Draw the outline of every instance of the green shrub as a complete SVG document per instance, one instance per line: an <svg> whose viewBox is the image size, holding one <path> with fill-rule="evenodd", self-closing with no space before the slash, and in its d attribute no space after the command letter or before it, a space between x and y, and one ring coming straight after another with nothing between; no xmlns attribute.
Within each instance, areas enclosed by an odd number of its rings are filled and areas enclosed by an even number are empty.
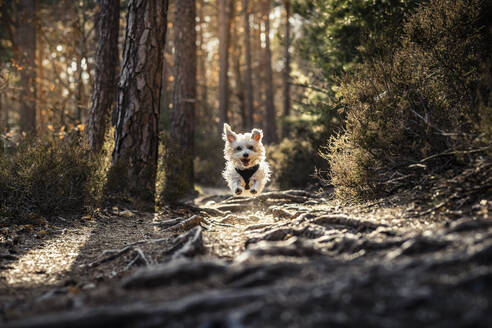
<svg viewBox="0 0 492 328"><path fill-rule="evenodd" d="M103 183L103 172L100 159L92 157L80 141L54 140L48 141L24 141L8 153L0 153L0 218L25 221L34 215L51 216L67 211L71 212L83 210L86 205L93 204L100 194Z"/></svg>
<svg viewBox="0 0 492 328"><path fill-rule="evenodd" d="M280 144L267 147L267 159L271 167L272 173L272 183L283 189L288 188L297 188L306 186L317 181L315 175L315 171L322 163L317 151L317 147L313 144L311 140L298 138L288 138L283 140Z"/></svg>
<svg viewBox="0 0 492 328"><path fill-rule="evenodd" d="M221 174L225 167L225 162L223 150L224 148L224 142L221 137L215 136L214 132L205 132L199 131L196 140L196 152L194 162L194 166L195 182L198 184L208 186L225 186L224 180Z"/></svg>
<svg viewBox="0 0 492 328"><path fill-rule="evenodd" d="M341 197L364 196L375 193L393 190L394 185L387 183L400 177L409 176L415 177L415 168L410 165L424 160L426 167L438 171L450 165L465 165L473 160L472 154L484 154L491 142L490 71L491 60L490 53L491 37L484 25L491 13L490 4L479 0L460 1L434 0L420 8L406 20L400 45L383 58L368 57L358 69L341 80L337 96L344 108L346 117L344 132L331 140L323 155L329 161L331 169L331 180Z"/></svg>

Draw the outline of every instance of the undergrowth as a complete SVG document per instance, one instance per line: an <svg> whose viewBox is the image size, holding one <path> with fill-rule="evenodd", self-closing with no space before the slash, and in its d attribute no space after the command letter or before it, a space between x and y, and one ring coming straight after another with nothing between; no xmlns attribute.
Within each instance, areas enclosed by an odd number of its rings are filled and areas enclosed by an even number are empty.
<svg viewBox="0 0 492 328"><path fill-rule="evenodd" d="M105 179L105 165L103 156L92 156L80 140L61 140L55 138L38 141L22 140L18 145L0 153L0 218L4 223L19 222L29 222L33 217L40 216L48 217L67 212L81 212L88 206L95 205L99 200Z"/></svg>
<svg viewBox="0 0 492 328"><path fill-rule="evenodd" d="M371 197L383 193L390 193L402 187L415 185L423 174L439 174L453 168L464 168L474 166L478 157L489 162L491 151L492 123L491 88L491 38L488 19L492 11L489 2L477 0L462 1L434 0L420 8L405 20L400 44L386 55L367 57L357 70L341 79L337 93L338 98L345 112L346 118L343 132L329 139L328 147L321 153L329 162L331 169L330 177L338 196L342 199Z"/></svg>

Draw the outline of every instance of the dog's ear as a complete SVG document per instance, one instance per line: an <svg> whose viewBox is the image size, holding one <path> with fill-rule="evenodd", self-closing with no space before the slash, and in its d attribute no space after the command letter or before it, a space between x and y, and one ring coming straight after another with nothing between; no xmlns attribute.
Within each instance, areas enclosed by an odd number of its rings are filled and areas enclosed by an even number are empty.
<svg viewBox="0 0 492 328"><path fill-rule="evenodd" d="M254 141L259 142L260 142L263 136L263 134L262 130L258 129L253 129L252 132L252 137Z"/></svg>
<svg viewBox="0 0 492 328"><path fill-rule="evenodd" d="M224 127L223 138L224 141L234 142L236 140L237 136L232 130L230 126L226 123L224 123Z"/></svg>

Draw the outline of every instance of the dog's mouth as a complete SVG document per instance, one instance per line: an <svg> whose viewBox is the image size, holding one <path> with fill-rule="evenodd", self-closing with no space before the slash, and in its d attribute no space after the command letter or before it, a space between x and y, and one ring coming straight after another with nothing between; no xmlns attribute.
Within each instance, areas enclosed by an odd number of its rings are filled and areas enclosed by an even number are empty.
<svg viewBox="0 0 492 328"><path fill-rule="evenodd" d="M241 161L244 166L248 166L250 162L250 160L248 159L241 159Z"/></svg>

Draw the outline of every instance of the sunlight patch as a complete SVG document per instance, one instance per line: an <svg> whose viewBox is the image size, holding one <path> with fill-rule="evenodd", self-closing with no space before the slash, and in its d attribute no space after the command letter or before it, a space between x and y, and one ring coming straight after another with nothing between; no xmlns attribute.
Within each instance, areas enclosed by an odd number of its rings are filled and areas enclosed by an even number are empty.
<svg viewBox="0 0 492 328"><path fill-rule="evenodd" d="M1 273L0 276L6 283L8 287L32 287L36 285L50 285L59 282L64 276L66 277L65 273L70 271L73 264L80 252L80 250L86 243L91 235L92 228L84 228L76 231L67 231L60 235L56 236L52 239L45 241L42 247L31 250L19 257L17 261L11 264L9 269Z"/></svg>

